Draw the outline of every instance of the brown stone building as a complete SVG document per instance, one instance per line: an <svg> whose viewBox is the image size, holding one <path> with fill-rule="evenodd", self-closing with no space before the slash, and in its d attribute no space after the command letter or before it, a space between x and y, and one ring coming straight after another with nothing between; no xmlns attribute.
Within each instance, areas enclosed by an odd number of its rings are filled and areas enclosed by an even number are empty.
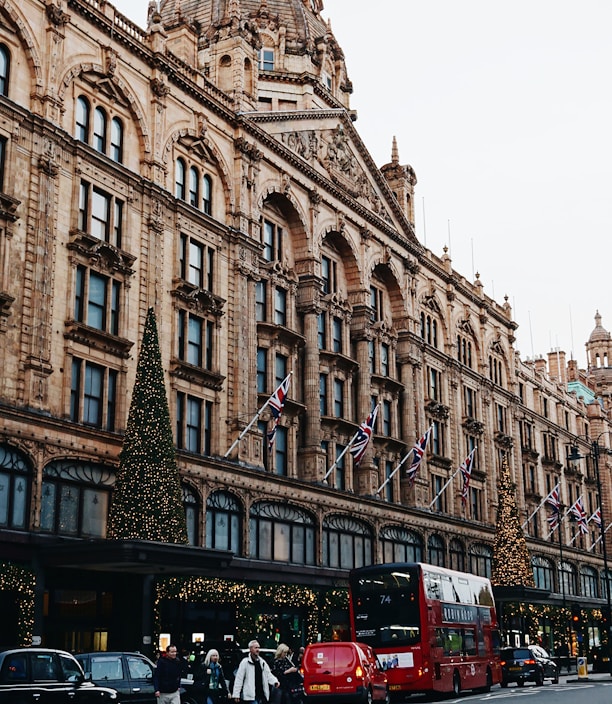
<svg viewBox="0 0 612 704"><path fill-rule="evenodd" d="M501 457L509 452L521 514L526 520L559 481L565 505L582 496L589 514L599 505L590 438L609 448L609 335L597 320L586 373L557 353L548 360L522 361L513 346L515 326L507 299L500 305L454 269L447 251L440 258L420 244L414 233L414 170L401 162L394 142L389 163L378 169L356 131L345 60L317 0L174 0L150 7L148 28L140 29L104 0L0 0L0 478L0 607L11 616L2 639L71 648L153 648L162 633L189 645L193 634L301 642L347 630L345 583L349 568L378 561L421 560L483 574L490 574ZM106 526L147 308L156 312L191 546L106 541ZM547 535L545 509L526 523L537 585L559 603L570 597L591 609L603 605L601 546L595 533L574 539L575 526L562 522L562 543ZM266 444L267 409L228 455L228 451L276 387L292 371L292 380L271 453ZM396 467L430 425L431 441L413 487ZM374 406L379 408L373 439L359 466L345 449ZM473 448L476 460L465 507L458 478L440 491ZM611 518L609 456L599 454L604 515ZM537 631L551 640L557 623L548 606L534 616ZM572 445L589 458L568 462Z"/></svg>

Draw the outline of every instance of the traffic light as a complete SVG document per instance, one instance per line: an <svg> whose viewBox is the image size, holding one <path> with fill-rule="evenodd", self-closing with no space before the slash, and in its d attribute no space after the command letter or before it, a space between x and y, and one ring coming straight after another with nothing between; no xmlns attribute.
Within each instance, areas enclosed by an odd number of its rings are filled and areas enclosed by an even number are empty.
<svg viewBox="0 0 612 704"><path fill-rule="evenodd" d="M571 622L574 628L579 628L581 624L582 620L582 615L581 610L579 604L573 603L571 606Z"/></svg>

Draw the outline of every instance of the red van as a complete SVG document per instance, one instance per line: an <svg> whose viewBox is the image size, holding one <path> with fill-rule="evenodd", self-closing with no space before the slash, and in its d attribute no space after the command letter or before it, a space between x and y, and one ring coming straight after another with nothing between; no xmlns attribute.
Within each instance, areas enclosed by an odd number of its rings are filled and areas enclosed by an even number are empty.
<svg viewBox="0 0 612 704"><path fill-rule="evenodd" d="M372 648L366 644L351 642L324 642L308 645L305 650L301 668L304 680L304 691L307 702L323 701L346 702L353 704L370 704L374 702L389 702L389 697L386 676Z"/></svg>

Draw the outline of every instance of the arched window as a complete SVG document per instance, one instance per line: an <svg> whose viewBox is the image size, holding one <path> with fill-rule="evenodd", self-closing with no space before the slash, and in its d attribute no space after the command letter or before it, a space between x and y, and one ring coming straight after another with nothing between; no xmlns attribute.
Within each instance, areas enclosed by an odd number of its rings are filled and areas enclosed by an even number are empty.
<svg viewBox="0 0 612 704"><path fill-rule="evenodd" d="M612 573L608 569L607 576L607 585L606 582L606 572L602 571L599 576L600 578L600 585L599 583L601 597L605 599L608 593L612 595Z"/></svg>
<svg viewBox="0 0 612 704"><path fill-rule="evenodd" d="M423 542L421 536L417 533L398 526L386 526L380 532L380 538L382 542L383 554L384 562L423 562Z"/></svg>
<svg viewBox="0 0 612 704"><path fill-rule="evenodd" d="M584 597L590 597L595 598L599 597L598 588L598 581L597 572L593 567L585 566L580 570L581 594Z"/></svg>
<svg viewBox="0 0 612 704"><path fill-rule="evenodd" d="M41 531L70 536L105 538L111 493L115 482L115 472L113 468L98 464L66 460L51 462L43 471L41 514Z"/></svg>
<svg viewBox="0 0 612 704"><path fill-rule="evenodd" d="M186 520L188 541L189 545L198 545L199 539L199 503L198 498L194 490L186 485L182 485L182 490L183 504L185 512Z"/></svg>
<svg viewBox="0 0 612 704"><path fill-rule="evenodd" d="M490 578L492 569L492 549L486 545L478 544L471 547L469 552L470 566L470 572L480 576Z"/></svg>
<svg viewBox="0 0 612 704"><path fill-rule="evenodd" d="M75 138L84 143L89 143L90 106L88 101L84 96L80 96L77 98L76 109L76 123Z"/></svg>
<svg viewBox="0 0 612 704"><path fill-rule="evenodd" d="M16 449L0 443L0 526L11 529L22 530L27 529L27 517L29 513L31 478L31 469L24 455Z"/></svg>
<svg viewBox="0 0 612 704"><path fill-rule="evenodd" d="M420 332L421 334L421 338L428 344L438 348L438 322L435 317L427 313L422 312L420 316L421 328Z"/></svg>
<svg viewBox="0 0 612 704"><path fill-rule="evenodd" d="M93 136L93 146L96 151L105 154L106 152L106 141L107 119L106 112L99 106L94 109Z"/></svg>
<svg viewBox="0 0 612 704"><path fill-rule="evenodd" d="M433 534L428 538L428 559L429 563L435 565L443 567L445 566L445 554L444 543L440 536Z"/></svg>
<svg viewBox="0 0 612 704"><path fill-rule="evenodd" d="M113 117L111 121L110 140L110 152L109 156L115 161L122 164L123 158L123 123L119 118Z"/></svg>
<svg viewBox="0 0 612 704"><path fill-rule="evenodd" d="M449 544L449 554L450 568L459 571L465 572L466 561L465 548L462 542L457 539L452 539Z"/></svg>
<svg viewBox="0 0 612 704"><path fill-rule="evenodd" d="M176 160L175 169L175 197L181 200L185 200L186 190L186 166L184 160L180 157Z"/></svg>
<svg viewBox="0 0 612 704"><path fill-rule="evenodd" d="M210 175L206 174L203 178L203 192L202 209L205 214L212 215L212 180Z"/></svg>
<svg viewBox="0 0 612 704"><path fill-rule="evenodd" d="M327 517L323 523L323 566L345 569L350 569L372 564L372 537L371 530L363 523L347 516L337 515Z"/></svg>
<svg viewBox="0 0 612 704"><path fill-rule="evenodd" d="M189 204L197 208L199 204L199 173L196 167L192 166L189 169L189 176L188 199Z"/></svg>
<svg viewBox="0 0 612 704"><path fill-rule="evenodd" d="M534 556L532 559L532 563L535 587L542 589L549 591L554 591L554 569L550 560L540 556Z"/></svg>
<svg viewBox="0 0 612 704"><path fill-rule="evenodd" d="M237 499L232 494L222 491L215 491L208 497L206 505L206 547L210 549L229 550L239 555L241 551L241 531L243 510Z"/></svg>
<svg viewBox="0 0 612 704"><path fill-rule="evenodd" d="M0 94L7 96L8 94L10 62L10 54L8 49L5 44L0 44Z"/></svg>
<svg viewBox="0 0 612 704"><path fill-rule="evenodd" d="M313 518L305 512L295 507L285 504L266 502L261 502L253 505L250 512L250 554L252 558L308 565L315 565L315 527Z"/></svg>

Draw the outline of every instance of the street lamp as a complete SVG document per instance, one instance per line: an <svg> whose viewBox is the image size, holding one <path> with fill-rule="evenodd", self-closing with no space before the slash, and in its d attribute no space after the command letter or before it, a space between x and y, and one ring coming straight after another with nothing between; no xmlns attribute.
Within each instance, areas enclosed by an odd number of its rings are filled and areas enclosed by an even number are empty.
<svg viewBox="0 0 612 704"><path fill-rule="evenodd" d="M576 440L582 439L589 442L591 457L593 458L599 503L600 517L600 537L602 544L602 552L604 567L604 577L605 593L607 609L607 617L605 621L607 633L608 649L610 673L612 677L612 630L610 622L611 607L612 603L610 591L610 585L608 571L608 564L606 542L605 538L606 524L604 517L604 513L601 481L599 463L599 458L603 450L606 454L610 453L610 449L600 446L599 441L603 436L609 433L609 431L605 431L593 439L588 436L577 436ZM577 461L586 457L579 454L578 447L573 445L567 461Z"/></svg>

